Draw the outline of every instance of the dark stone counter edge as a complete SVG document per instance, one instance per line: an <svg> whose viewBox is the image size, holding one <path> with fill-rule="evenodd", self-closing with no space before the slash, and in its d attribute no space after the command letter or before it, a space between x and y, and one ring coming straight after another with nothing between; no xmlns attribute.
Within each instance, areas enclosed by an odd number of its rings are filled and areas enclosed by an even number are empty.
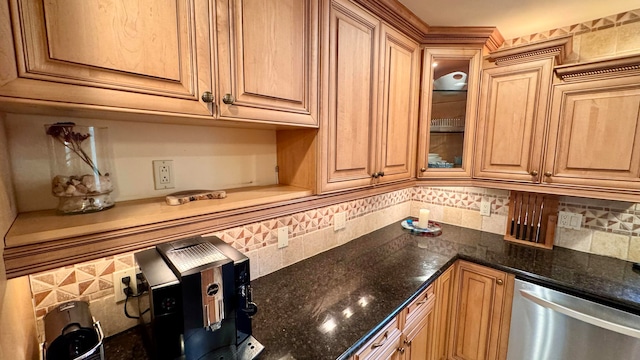
<svg viewBox="0 0 640 360"><path fill-rule="evenodd" d="M535 274L515 268L494 263L465 255L457 254L421 285L419 289L402 303L382 321L363 336L335 360L347 360L356 353L365 343L369 341L420 294L442 274L458 260L462 260L467 261L513 274L519 279L527 281L559 291L605 305L616 308L620 310L640 315L640 308L638 304L625 302L619 299L605 297L555 281L546 277Z"/></svg>

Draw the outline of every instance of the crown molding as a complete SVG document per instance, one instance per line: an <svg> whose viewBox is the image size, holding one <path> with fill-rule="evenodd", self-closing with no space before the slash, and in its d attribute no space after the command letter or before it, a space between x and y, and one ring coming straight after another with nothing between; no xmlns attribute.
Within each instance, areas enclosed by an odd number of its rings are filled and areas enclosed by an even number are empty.
<svg viewBox="0 0 640 360"><path fill-rule="evenodd" d="M496 27L453 27L431 26L421 41L424 45L437 44L474 44L481 47L485 47L490 51L495 51L503 44L504 38Z"/></svg>
<svg viewBox="0 0 640 360"><path fill-rule="evenodd" d="M553 57L556 64L561 65L573 51L573 35L571 34L546 40L531 43L491 52L487 57L488 60L493 61L498 65L525 62L537 59Z"/></svg>
<svg viewBox="0 0 640 360"><path fill-rule="evenodd" d="M417 42L421 41L425 33L429 32L429 25L417 16L397 0L351 0L360 5L373 13L389 24L393 26L407 35Z"/></svg>
<svg viewBox="0 0 640 360"><path fill-rule="evenodd" d="M627 56L611 58L600 59L587 62L558 66L554 69L557 75L564 81L573 81L590 80L605 77L626 76L640 74L640 54L636 54Z"/></svg>

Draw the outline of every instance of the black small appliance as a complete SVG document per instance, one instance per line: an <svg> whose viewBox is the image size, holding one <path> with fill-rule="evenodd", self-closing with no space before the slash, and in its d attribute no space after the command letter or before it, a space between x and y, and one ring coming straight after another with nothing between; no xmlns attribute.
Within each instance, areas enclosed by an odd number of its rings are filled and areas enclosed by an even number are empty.
<svg viewBox="0 0 640 360"><path fill-rule="evenodd" d="M262 350L263 346L251 336L251 318L257 311L257 307L251 300L249 258L216 237L202 237L198 236L162 244L134 255L149 289L149 315L141 317L148 334L146 341L151 356L156 359L254 359Z"/></svg>
<svg viewBox="0 0 640 360"><path fill-rule="evenodd" d="M89 303L82 301L70 301L60 305L46 314L44 318L45 336L46 341L43 344L44 360L100 360L104 359L103 341L104 336L99 323L94 320L89 310Z"/></svg>

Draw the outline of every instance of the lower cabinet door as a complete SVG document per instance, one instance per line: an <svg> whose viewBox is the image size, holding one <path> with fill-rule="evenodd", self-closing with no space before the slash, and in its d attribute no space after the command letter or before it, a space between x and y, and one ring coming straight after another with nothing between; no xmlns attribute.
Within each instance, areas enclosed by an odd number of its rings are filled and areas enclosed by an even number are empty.
<svg viewBox="0 0 640 360"><path fill-rule="evenodd" d="M458 266L456 285L456 298L453 317L453 329L449 344L449 359L464 360L492 360L505 359L506 355L513 289L514 277L504 272L471 263L461 261Z"/></svg>
<svg viewBox="0 0 640 360"><path fill-rule="evenodd" d="M408 329L406 338L401 345L401 350L404 349L405 360L428 360L432 359L432 351L431 351L434 338L433 336L434 324L434 307L432 302L431 306L423 316L419 324L412 329Z"/></svg>

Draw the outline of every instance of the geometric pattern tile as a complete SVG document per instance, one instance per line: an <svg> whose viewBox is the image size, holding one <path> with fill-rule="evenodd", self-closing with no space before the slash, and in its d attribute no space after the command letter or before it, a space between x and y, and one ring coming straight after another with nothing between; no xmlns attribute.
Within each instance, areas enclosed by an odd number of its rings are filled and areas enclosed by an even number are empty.
<svg viewBox="0 0 640 360"><path fill-rule="evenodd" d="M289 229L290 237L296 237L311 232L333 226L333 216L339 212L346 212L348 220L412 200L413 189L405 189L325 207L223 230L213 234L242 252L247 252L277 243L277 229L286 225ZM35 274L29 275L35 315L37 319L41 319L47 311L51 310L61 303L72 300L96 300L113 294L113 273L117 271L135 266L133 252L131 252Z"/></svg>
<svg viewBox="0 0 640 360"><path fill-rule="evenodd" d="M476 188L444 188L416 186L413 190L413 200L439 205L470 210L479 211L482 200L490 201L492 213L503 215L507 215L509 199L508 195L485 194L484 189Z"/></svg>
<svg viewBox="0 0 640 360"><path fill-rule="evenodd" d="M615 233L625 235L640 236L640 209L636 210L636 206L629 206L629 203L612 201L608 202L599 202L595 205L571 202L571 200L562 201L562 197L559 206L559 211L565 211L575 213L582 214L583 218L582 227L587 229Z"/></svg>
<svg viewBox="0 0 640 360"><path fill-rule="evenodd" d="M505 40L500 48L508 48L519 45L527 44L533 42L565 35L570 34L579 35L591 32L596 31L640 21L640 9L635 9L629 11L585 22L559 28L549 30L529 35Z"/></svg>

